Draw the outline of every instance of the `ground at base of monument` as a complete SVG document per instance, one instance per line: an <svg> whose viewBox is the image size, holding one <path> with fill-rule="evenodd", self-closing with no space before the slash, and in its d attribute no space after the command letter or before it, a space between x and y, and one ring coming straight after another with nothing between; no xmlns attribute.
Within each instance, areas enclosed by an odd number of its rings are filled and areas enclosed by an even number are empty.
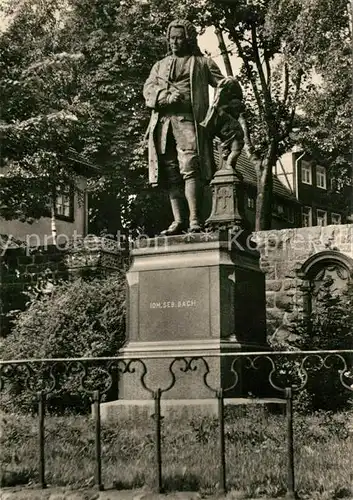
<svg viewBox="0 0 353 500"><path fill-rule="evenodd" d="M177 418L189 418L202 416L209 417L217 417L218 413L218 402L217 398L206 398L208 399L172 400L161 400L161 416ZM105 422L110 422L124 418L128 418L141 417L146 418L151 417L154 413L154 400L117 400L101 404L101 420ZM247 405L256 403L261 404L283 404L286 400L278 398L239 398L233 399L224 398L224 405L227 406Z"/></svg>
<svg viewBox="0 0 353 500"><path fill-rule="evenodd" d="M125 490L110 490L99 492L95 489L75 490L69 490L66 488L49 488L45 489L33 488L18 488L5 488L0 491L0 500L199 500L203 499L210 500L218 500L222 499L229 500L257 500L261 498L264 500L275 500L271 497L263 497L249 498L244 492L233 490L225 494L204 495L197 492L170 492L163 494L159 494L145 489ZM278 496L276 500L281 500Z"/></svg>

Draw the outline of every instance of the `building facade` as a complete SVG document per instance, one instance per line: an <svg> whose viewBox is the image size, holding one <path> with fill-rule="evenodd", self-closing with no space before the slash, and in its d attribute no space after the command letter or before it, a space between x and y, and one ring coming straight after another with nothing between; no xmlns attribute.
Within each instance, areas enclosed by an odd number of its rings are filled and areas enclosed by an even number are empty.
<svg viewBox="0 0 353 500"><path fill-rule="evenodd" d="M329 170L318 163L307 154L300 151L295 152L289 152L282 156L278 161L275 170L276 177L286 188L292 192L300 205L300 222L297 227L323 226L347 223L350 212L350 193L349 186L338 186L336 181L330 174Z"/></svg>
<svg viewBox="0 0 353 500"><path fill-rule="evenodd" d="M64 245L69 241L76 237L81 238L87 235L88 223L87 179L97 172L97 168L87 163L86 159L76 154L71 157L77 176L75 186L69 186L63 191L58 191L55 202L55 216L51 216L49 208L47 213L43 213L42 217L33 220L9 219L0 218L0 236L23 241L30 246L46 246L55 244ZM5 167L0 167L0 176L5 174L1 171Z"/></svg>
<svg viewBox="0 0 353 500"><path fill-rule="evenodd" d="M32 222L24 221L17 219L7 220L0 218L0 235L12 236L13 238L25 241L31 246L49 245L54 243L54 239L64 244L66 239L72 239L76 235L85 236L87 233L88 215L86 186L87 180L83 177L79 179L79 184L80 196L70 188L65 192L58 195L55 205L55 233L55 237L53 234L53 222L50 216L44 216L39 219Z"/></svg>
<svg viewBox="0 0 353 500"><path fill-rule="evenodd" d="M298 226L300 222L300 204L291 190L282 183L275 174L273 177L273 193L272 222L271 227L274 229L293 228ZM254 229L255 225L257 187L255 167L243 152L239 158L236 167L236 171L242 180L243 190L242 197L243 213L246 223L250 229Z"/></svg>

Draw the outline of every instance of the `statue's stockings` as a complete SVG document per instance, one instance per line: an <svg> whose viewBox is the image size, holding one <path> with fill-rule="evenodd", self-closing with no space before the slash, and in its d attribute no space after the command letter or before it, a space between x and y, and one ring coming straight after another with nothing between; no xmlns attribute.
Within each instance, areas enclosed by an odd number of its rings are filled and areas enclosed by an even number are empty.
<svg viewBox="0 0 353 500"><path fill-rule="evenodd" d="M199 207L201 206L202 190L202 184L200 179L194 178L185 179L185 187L184 191L181 185L175 186L169 189L169 196L174 219L175 222L182 224L186 222L185 205L185 198L187 202L189 210L189 220L190 228L200 225L200 220Z"/></svg>

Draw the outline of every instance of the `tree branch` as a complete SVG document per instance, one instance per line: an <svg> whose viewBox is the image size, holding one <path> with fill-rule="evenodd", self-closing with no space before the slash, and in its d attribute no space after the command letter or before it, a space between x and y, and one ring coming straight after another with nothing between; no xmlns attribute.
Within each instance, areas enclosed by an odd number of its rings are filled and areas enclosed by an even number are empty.
<svg viewBox="0 0 353 500"><path fill-rule="evenodd" d="M284 66L284 84L283 101L284 106L287 102L289 90L289 72L288 65L285 61Z"/></svg>
<svg viewBox="0 0 353 500"><path fill-rule="evenodd" d="M270 90L271 88L271 67L268 58L267 59L265 52L264 54L264 58L266 67L267 77L267 85Z"/></svg>
<svg viewBox="0 0 353 500"><path fill-rule="evenodd" d="M299 69L295 80L295 89L293 99L293 107L286 127L284 132L280 138L280 140L283 140L288 136L292 129L295 116L296 108L296 100L297 100L300 89L302 79L304 72L302 69Z"/></svg>
<svg viewBox="0 0 353 500"><path fill-rule="evenodd" d="M252 69L251 69L248 58L245 55L239 39L237 35L236 31L232 26L228 26L228 30L237 48L238 53L244 64L247 76L251 84L254 94L259 110L260 115L265 115L263 104L257 86L256 81L252 73Z"/></svg>
<svg viewBox="0 0 353 500"><path fill-rule="evenodd" d="M233 76L233 72L230 61L229 54L224 41L223 34L222 30L217 25L214 30L215 34L216 34L220 51L223 58L224 63L227 75L229 76Z"/></svg>
<svg viewBox="0 0 353 500"><path fill-rule="evenodd" d="M251 29L252 41L252 45L254 56L255 63L258 71L259 76L264 97L265 108L269 118L271 115L271 110L270 105L272 100L266 80L262 64L260 60L259 53L259 49L257 40L256 27L253 23Z"/></svg>

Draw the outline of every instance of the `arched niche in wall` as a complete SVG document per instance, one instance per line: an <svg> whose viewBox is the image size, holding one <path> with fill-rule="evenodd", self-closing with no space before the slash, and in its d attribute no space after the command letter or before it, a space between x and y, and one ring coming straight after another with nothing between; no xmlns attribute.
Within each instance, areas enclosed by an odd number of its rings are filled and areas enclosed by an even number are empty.
<svg viewBox="0 0 353 500"><path fill-rule="evenodd" d="M303 280L304 306L304 310L308 315L315 307L315 303L323 289L324 284L330 283L330 290L332 294L339 294L344 290L353 279L353 259L338 251L330 250L326 250L318 253L312 256L305 262L297 273L298 277Z"/></svg>

